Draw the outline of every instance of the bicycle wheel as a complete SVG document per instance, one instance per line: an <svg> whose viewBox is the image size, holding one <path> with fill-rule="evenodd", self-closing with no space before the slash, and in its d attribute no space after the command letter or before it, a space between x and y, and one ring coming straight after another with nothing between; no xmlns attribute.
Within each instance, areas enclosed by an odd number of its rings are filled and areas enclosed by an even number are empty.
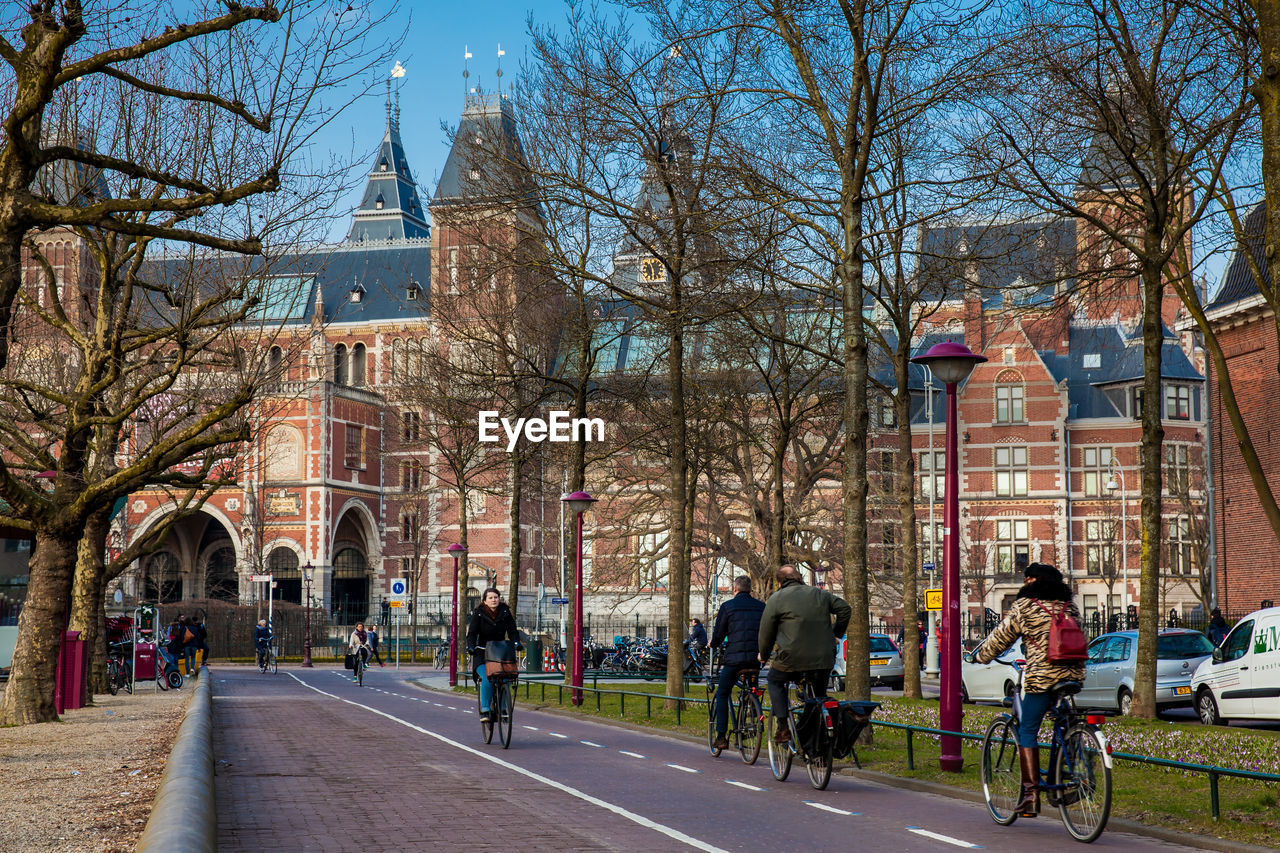
<svg viewBox="0 0 1280 853"><path fill-rule="evenodd" d="M1007 714L994 719L987 730L982 746L980 774L987 807L994 821L1001 825L1010 825L1018 817L1016 808L1021 792L1021 778L1015 722Z"/></svg>
<svg viewBox="0 0 1280 853"><path fill-rule="evenodd" d="M115 660L109 659L107 663L106 680L108 692L112 695L117 695L119 690L119 666Z"/></svg>
<svg viewBox="0 0 1280 853"><path fill-rule="evenodd" d="M754 764L759 756L764 725L760 703L754 692L745 689L740 696L736 726L738 746L743 762L749 765Z"/></svg>
<svg viewBox="0 0 1280 853"><path fill-rule="evenodd" d="M120 674L121 684L125 689L128 694L132 694L134 686L132 665L128 661L124 661L120 668Z"/></svg>
<svg viewBox="0 0 1280 853"><path fill-rule="evenodd" d="M722 750L716 748L715 744L716 736L716 722L714 709L716 692L718 688L710 688L708 695L707 744L710 753L713 757L717 757L721 754Z"/></svg>
<svg viewBox="0 0 1280 853"><path fill-rule="evenodd" d="M509 684L505 680L498 682L498 691L496 695L496 724L498 728L500 740L504 749L509 748L511 740L513 725L513 713L514 707L513 694Z"/></svg>
<svg viewBox="0 0 1280 853"><path fill-rule="evenodd" d="M1087 843L1094 841L1102 832L1108 820L1111 801L1111 772L1104 759L1104 745L1094 730L1087 725L1077 724L1068 730L1054 764L1052 775L1055 784L1063 786L1059 791L1059 810L1063 823L1074 839Z"/></svg>
<svg viewBox="0 0 1280 853"><path fill-rule="evenodd" d="M355 665L356 679L358 686L363 686L363 676L366 668L366 664L362 656L358 654L357 656Z"/></svg>
<svg viewBox="0 0 1280 853"><path fill-rule="evenodd" d="M181 673L175 669L167 671L166 679L170 688L175 689L180 689L183 684L183 677Z"/></svg>
<svg viewBox="0 0 1280 853"><path fill-rule="evenodd" d="M778 781L785 781L789 774L791 769L794 752L791 744L779 744L774 741L779 723L776 717L770 712L768 727L768 752L771 772Z"/></svg>
<svg viewBox="0 0 1280 853"><path fill-rule="evenodd" d="M278 661L276 655L272 653L269 659L269 668L271 673L275 674L278 670Z"/></svg>
<svg viewBox="0 0 1280 853"><path fill-rule="evenodd" d="M477 714L481 717L482 736L485 744L491 744L494 732L494 721L495 716L494 709L496 702L492 701L497 697L491 697L491 710L489 716L489 721L485 722L479 695L479 689L477 689Z"/></svg>
<svg viewBox="0 0 1280 853"><path fill-rule="evenodd" d="M830 733L824 725L820 725L818 730L817 737L818 746L813 754L806 754L805 758L806 768L812 787L818 790L824 790L828 785L832 772L834 743Z"/></svg>

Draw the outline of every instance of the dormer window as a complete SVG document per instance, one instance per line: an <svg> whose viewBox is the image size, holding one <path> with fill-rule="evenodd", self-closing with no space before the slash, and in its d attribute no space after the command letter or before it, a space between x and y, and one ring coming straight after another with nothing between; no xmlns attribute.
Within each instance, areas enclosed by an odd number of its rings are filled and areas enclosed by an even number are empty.
<svg viewBox="0 0 1280 853"><path fill-rule="evenodd" d="M389 167L388 161L384 157L379 162L379 171L384 172L388 171Z"/></svg>
<svg viewBox="0 0 1280 853"><path fill-rule="evenodd" d="M472 168L470 171L470 176L472 180L480 180L480 170L477 168Z"/></svg>
<svg viewBox="0 0 1280 853"><path fill-rule="evenodd" d="M358 282L349 292L349 301L352 303L361 303L365 290Z"/></svg>
<svg viewBox="0 0 1280 853"><path fill-rule="evenodd" d="M384 198L381 193L376 197L374 204L376 210L381 210L384 208Z"/></svg>
<svg viewBox="0 0 1280 853"><path fill-rule="evenodd" d="M406 291L406 301L418 301L420 296L420 289L414 285L410 285Z"/></svg>

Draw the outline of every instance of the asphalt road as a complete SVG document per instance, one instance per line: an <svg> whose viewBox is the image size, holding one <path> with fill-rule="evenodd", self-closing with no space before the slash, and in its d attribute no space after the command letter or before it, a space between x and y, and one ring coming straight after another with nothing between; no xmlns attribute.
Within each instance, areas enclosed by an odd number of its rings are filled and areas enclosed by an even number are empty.
<svg viewBox="0 0 1280 853"><path fill-rule="evenodd" d="M374 669L360 688L342 670L290 668L270 677L249 669L217 669L214 686L220 841L222 850L303 849L365 850L471 849L496 846L556 850L836 850L924 851L966 849L1057 850L1074 846L1060 822L1049 814L1005 828L995 825L980 806L936 795L906 791L850 777L834 776L827 791L813 791L801 763L784 784L772 779L765 754L755 766L745 766L735 754L714 758L702 747L689 742L517 706L512 748L483 744L473 698L420 689L405 680L425 674ZM1094 850L1194 849L1111 831L1092 846Z"/></svg>

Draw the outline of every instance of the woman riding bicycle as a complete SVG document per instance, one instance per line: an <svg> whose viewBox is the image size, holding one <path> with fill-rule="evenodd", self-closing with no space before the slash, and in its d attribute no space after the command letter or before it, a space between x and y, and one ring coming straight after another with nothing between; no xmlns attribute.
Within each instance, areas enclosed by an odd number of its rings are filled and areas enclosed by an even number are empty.
<svg viewBox="0 0 1280 853"><path fill-rule="evenodd" d="M972 656L980 663L989 663L1021 637L1026 660L1023 672L1018 737L1021 778L1021 794L1015 810L1021 817L1034 817L1040 812L1038 733L1043 719L1052 706L1054 687L1066 681L1083 681L1085 674L1084 662L1069 664L1050 663L1048 659L1049 635L1054 617L1064 611L1079 623L1080 615L1073 601L1072 592L1057 569L1048 564L1032 563L1025 569L1025 583L1018 592L1010 612Z"/></svg>
<svg viewBox="0 0 1280 853"><path fill-rule="evenodd" d="M365 629L365 625L362 621L357 623L349 639L349 652L353 655L362 655L363 662L366 666L370 656L371 650L368 633ZM353 676L353 681L359 681L358 676Z"/></svg>
<svg viewBox="0 0 1280 853"><path fill-rule="evenodd" d="M502 602L499 590L491 587L484 591L482 602L473 613L468 626L466 637L466 647L472 651L472 666L480 687L480 699L481 721L488 723L493 692L492 685L487 675L485 663L485 647L488 642L510 640L516 649L520 649L519 635L514 617L508 605Z"/></svg>

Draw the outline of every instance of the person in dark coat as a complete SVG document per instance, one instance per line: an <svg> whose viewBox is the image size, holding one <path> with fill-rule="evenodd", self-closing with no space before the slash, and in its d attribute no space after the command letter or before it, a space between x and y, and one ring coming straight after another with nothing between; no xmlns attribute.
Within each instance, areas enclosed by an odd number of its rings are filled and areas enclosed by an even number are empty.
<svg viewBox="0 0 1280 853"><path fill-rule="evenodd" d="M188 675L194 674L196 654L198 647L198 639L195 629L195 617L182 619L182 628L183 640L182 653L185 659L186 671Z"/></svg>
<svg viewBox="0 0 1280 853"><path fill-rule="evenodd" d="M1228 634L1229 630L1228 624L1223 617L1219 608L1213 608L1211 612L1211 618L1206 633L1207 637L1215 646L1219 646Z"/></svg>
<svg viewBox="0 0 1280 853"><path fill-rule="evenodd" d="M691 621L690 640L699 650L707 648L708 640L706 630L700 619L694 618Z"/></svg>
<svg viewBox="0 0 1280 853"><path fill-rule="evenodd" d="M169 626L165 642L161 650L167 664L176 668L178 660L182 654L185 643L184 639L186 630L185 617L179 614Z"/></svg>
<svg viewBox="0 0 1280 853"><path fill-rule="evenodd" d="M728 749L727 728L731 687L745 670L758 672L757 643L761 616L765 608L765 603L751 596L752 584L750 577L743 575L734 580L735 596L720 606L715 620L711 642L711 649L721 651L721 670L715 698L716 749Z"/></svg>
<svg viewBox="0 0 1280 853"><path fill-rule="evenodd" d="M369 642L372 654L372 659L377 661L380 666L385 668L386 664L382 660L379 653L379 646L380 640L376 624L371 624L368 630Z"/></svg>
<svg viewBox="0 0 1280 853"><path fill-rule="evenodd" d="M510 640L518 651L520 646L517 626L509 606L501 601L501 595L498 589L491 587L484 591L481 603L472 614L466 634L466 647L472 651L472 665L480 686L481 721L490 722L490 706L493 690L487 675L485 663L485 647L488 642Z"/></svg>
<svg viewBox="0 0 1280 853"><path fill-rule="evenodd" d="M196 644L197 650L200 654L200 658L197 663L200 665L207 665L209 653L208 640L208 634L204 616L200 615L194 618L194 626L193 630L196 636Z"/></svg>

